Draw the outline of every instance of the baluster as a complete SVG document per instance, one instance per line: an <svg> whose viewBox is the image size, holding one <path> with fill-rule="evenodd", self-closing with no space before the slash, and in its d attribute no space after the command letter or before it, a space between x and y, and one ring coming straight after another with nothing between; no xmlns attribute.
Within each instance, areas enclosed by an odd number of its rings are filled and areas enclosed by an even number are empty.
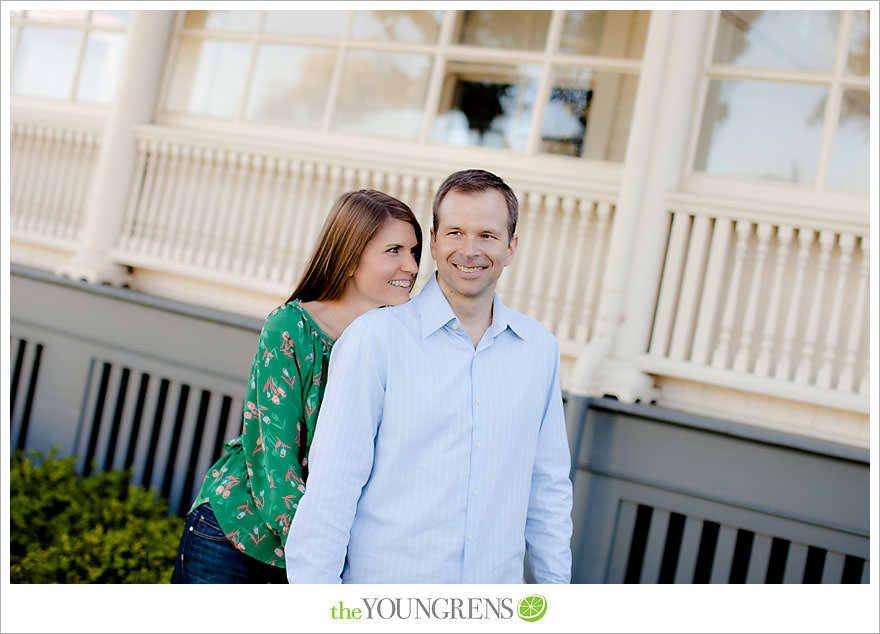
<svg viewBox="0 0 880 634"><path fill-rule="evenodd" d="M182 262L190 260L193 250L194 232L200 224L204 209L205 169L204 152L201 147L186 145L184 150L187 166L185 194L182 204L181 217L173 247L169 256L173 261Z"/></svg>
<svg viewBox="0 0 880 634"><path fill-rule="evenodd" d="M365 189L369 188L370 184L370 180L372 175L368 168L362 167L357 170L357 189Z"/></svg>
<svg viewBox="0 0 880 634"><path fill-rule="evenodd" d="M54 170L57 175L53 186L49 188L49 199L47 203L50 212L45 221L43 232L47 235L62 237L66 231L64 220L66 206L65 202L71 164L70 160L73 134L71 130L59 130L57 135L60 146L55 153L55 161Z"/></svg>
<svg viewBox="0 0 880 634"><path fill-rule="evenodd" d="M575 340L580 343L586 343L593 331L594 314L596 307L600 282L604 271L604 259L605 245L610 237L612 208L611 202L602 201L597 204L597 223L595 227L595 236L594 247L590 256L590 267L588 273L588 281L585 289L584 300L581 317L577 326Z"/></svg>
<svg viewBox="0 0 880 634"><path fill-rule="evenodd" d="M259 215L258 199L261 197L262 187L264 183L266 157L262 154L250 154L246 157L238 203L234 208L234 214L232 220L232 239L225 261L229 262L228 270L238 275L243 273L244 261L250 254L254 238L253 225L255 217Z"/></svg>
<svg viewBox="0 0 880 634"><path fill-rule="evenodd" d="M71 239L75 233L79 219L75 206L74 193L76 189L77 168L84 135L81 131L71 131L65 135L66 147L64 162L64 175L62 183L59 188L60 194L55 204L59 211L55 227L52 232L59 237Z"/></svg>
<svg viewBox="0 0 880 634"><path fill-rule="evenodd" d="M180 243L186 238L183 227L187 220L193 213L190 202L195 184L192 178L193 170L193 154L192 147L188 144L177 145L177 156L176 173L173 193L160 225L164 230L165 234L159 246L159 258L170 259L171 253L177 251Z"/></svg>
<svg viewBox="0 0 880 634"><path fill-rule="evenodd" d="M805 384L809 382L813 368L813 360L818 332L820 313L825 299L824 286L830 259L831 250L834 246L835 234L829 231L821 231L819 237L820 253L817 268L817 276L803 344L803 352L795 376L795 382Z"/></svg>
<svg viewBox="0 0 880 634"><path fill-rule="evenodd" d="M653 334L649 350L650 354L658 356L666 356L669 342L677 308L677 304L690 231L691 215L685 212L674 212L660 289L657 309L653 327Z"/></svg>
<svg viewBox="0 0 880 634"><path fill-rule="evenodd" d="M413 204L413 199L415 183L415 180L413 176L409 174L404 174L400 180L400 196L397 197L408 205L413 205L411 208L415 215L417 212L416 208ZM423 240L427 240L427 236L423 236ZM428 227L421 227L426 231Z"/></svg>
<svg viewBox="0 0 880 634"><path fill-rule="evenodd" d="M328 190L328 182L330 171L329 165L325 163L319 163L316 168L316 187L313 200L308 218L309 224L302 250L304 255L310 251L314 244L323 222L329 210L325 198L326 191Z"/></svg>
<svg viewBox="0 0 880 634"><path fill-rule="evenodd" d="M69 237L76 240L82 230L86 196L93 178L100 137L95 133L85 133L84 138L84 144L78 160L74 178L75 186L71 207L74 212L74 220L71 227Z"/></svg>
<svg viewBox="0 0 880 634"><path fill-rule="evenodd" d="M222 178L225 156L222 150L210 148L204 148L204 154L203 181L201 186L206 192L203 204L199 206L198 214L194 230L194 244L191 256L191 262L195 265L202 265L207 258L208 244L211 239L211 225L216 219L216 202L222 188L222 182L217 181Z"/></svg>
<svg viewBox="0 0 880 634"><path fill-rule="evenodd" d="M714 223L703 289L690 358L693 363L705 365L709 362L713 339L717 331L716 322L722 309L721 295L726 282L724 277L733 223L729 218L717 218Z"/></svg>
<svg viewBox="0 0 880 634"><path fill-rule="evenodd" d="M148 140L147 145L147 151L148 155L147 170L143 192L139 206L135 232L134 249L139 252L143 252L148 236L148 224L150 217L151 202L158 194L159 189L157 185L159 166L159 158L158 145L155 140Z"/></svg>
<svg viewBox="0 0 880 634"><path fill-rule="evenodd" d="M388 187L385 186L385 174L379 170L372 171L370 182L370 188L379 191L385 192L390 195L394 195L390 191Z"/></svg>
<svg viewBox="0 0 880 634"><path fill-rule="evenodd" d="M736 220L735 230L737 238L734 250L734 258L733 271L730 281L724 307L722 326L719 337L719 342L712 357L712 367L722 369L727 367L732 331L736 316L736 300L740 284L745 254L752 228L751 222L740 220Z"/></svg>
<svg viewBox="0 0 880 634"><path fill-rule="evenodd" d="M859 350L859 344L862 334L866 310L865 309L868 292L868 271L869 265L868 238L864 235L861 239L861 261L859 273L859 278L856 295L856 301L851 314L851 321L848 333L846 349L843 367L840 375L837 389L847 393L852 392L855 386L855 371L856 357Z"/></svg>
<svg viewBox="0 0 880 634"><path fill-rule="evenodd" d="M52 211L49 207L49 203L57 178L57 167L56 162L58 129L54 128L47 128L45 132L46 136L45 150L41 168L41 175L35 198L35 220L32 230L39 234L45 235L47 226L52 215Z"/></svg>
<svg viewBox="0 0 880 634"><path fill-rule="evenodd" d="M384 190L377 188L388 193L390 195L396 198L400 199L398 188L400 187L400 175L396 173L392 172L386 175L386 184Z"/></svg>
<svg viewBox="0 0 880 634"><path fill-rule="evenodd" d="M281 219L282 223L279 229L279 240L270 277L275 281L294 282L283 277L290 266L290 261L296 258L290 245L292 239L300 239L303 232L305 216L308 212L308 195L311 190L314 172L314 163L297 160L294 164L296 179L293 190L289 192Z"/></svg>
<svg viewBox="0 0 880 634"><path fill-rule="evenodd" d="M801 305L805 274L809 259L811 247L815 237L815 232L801 227L798 231L798 250L796 262L796 272L794 285L790 303L788 309L781 352L774 374L775 379L789 380L791 365L791 353L798 320L801 313Z"/></svg>
<svg viewBox="0 0 880 634"><path fill-rule="evenodd" d="M50 130L42 126L38 126L35 131L36 137L34 162L31 168L31 178L28 188L28 206L27 211L28 221L26 226L29 231L38 232L41 220L41 210L40 205L41 195L45 188L45 179L47 167L46 162L46 157L49 152L50 143L49 138Z"/></svg>
<svg viewBox="0 0 880 634"><path fill-rule="evenodd" d="M210 254L215 251L219 237L217 228L220 222L220 209L224 200L228 200L228 189L231 178L229 171L229 165L232 158L226 150L218 149L211 149L211 162L206 185L209 189L208 199L205 208L205 215L195 264L199 266L207 266Z"/></svg>
<svg viewBox="0 0 880 634"><path fill-rule="evenodd" d="M546 307L542 321L545 326L552 331L561 303L562 284L563 280L563 262L564 256L570 253L566 248L570 230L573 213L576 202L571 196L563 198L561 207L563 216L561 231L553 234L558 242L556 246L555 260L550 277L552 285L546 303Z"/></svg>
<svg viewBox="0 0 880 634"><path fill-rule="evenodd" d="M236 259L235 270L248 277L254 276L264 243L263 237L266 233L270 201L274 188L278 159L274 156L258 156L260 176L260 182L253 200L250 215L245 218L245 232L248 238L242 243L247 245L247 249L243 250L244 256L240 255Z"/></svg>
<svg viewBox="0 0 880 634"><path fill-rule="evenodd" d="M235 179L231 202L229 206L221 228L223 237L220 257L217 265L221 270L231 272L232 258L241 240L240 225L243 215L244 202L248 197L249 186L251 179L254 155L248 152L240 152L236 164Z"/></svg>
<svg viewBox="0 0 880 634"><path fill-rule="evenodd" d="M738 372L747 372L748 368L752 338L755 325L760 290L764 267L769 246L769 241L773 232L773 227L766 223L759 223L757 227L757 242L754 266L746 309L746 313L740 340L739 348L734 358L734 370Z"/></svg>
<svg viewBox="0 0 880 634"><path fill-rule="evenodd" d="M777 231L777 247L774 274L770 295L770 303L767 315L762 327L760 349L755 363L754 374L761 377L768 377L770 368L770 359L778 321L783 279L794 231L791 226L781 225Z"/></svg>
<svg viewBox="0 0 880 634"><path fill-rule="evenodd" d="M296 270L304 267L313 248L322 222L328 210L322 207L322 193L326 189L328 166L324 163L320 163L315 166L314 172L315 176L315 184L313 191L312 201L304 210L307 226L302 236L299 236L299 242L297 250L298 256L288 262L288 278Z"/></svg>
<svg viewBox="0 0 880 634"><path fill-rule="evenodd" d="M549 249L550 237L553 232L553 226L555 219L555 213L560 201L559 195L546 195L542 219L543 231L537 257L527 261L537 264L530 286L528 307L525 314L537 318L539 302L547 299L542 296L542 291L546 288L547 280L547 262L550 258Z"/></svg>
<svg viewBox="0 0 880 634"><path fill-rule="evenodd" d="M263 166L263 157L258 154L253 154L249 152L241 155L238 166L238 175L235 186L235 194L232 201L232 206L226 233L226 247L223 251L223 257L220 261L220 268L231 273L238 273L241 269L241 251L246 248L247 240L245 233L245 222L251 218L252 214L254 194L254 181L258 179Z"/></svg>
<svg viewBox="0 0 880 634"><path fill-rule="evenodd" d="M223 153L224 160L223 169L223 181L217 189L221 189L220 198L212 208L212 240L207 246L206 266L214 270L218 269L222 251L227 248L228 220L234 211L233 200L240 183L240 166L242 158L242 153L236 150L228 150Z"/></svg>
<svg viewBox="0 0 880 634"><path fill-rule="evenodd" d="M708 249L710 244L710 235L712 228L712 219L704 215L697 215L694 220L682 277L681 290L670 344L669 357L676 360L685 359L693 342L694 334L694 323L700 301L700 285L704 277Z"/></svg>
<svg viewBox="0 0 880 634"><path fill-rule="evenodd" d="M181 149L179 144L171 143L168 147L167 175L156 217L156 228L155 237L148 254L157 257L161 257L171 233L169 225L174 215L173 211L174 201L181 186L186 184L181 173Z"/></svg>
<svg viewBox="0 0 880 634"><path fill-rule="evenodd" d="M428 196L430 181L425 177L416 177L415 182L415 202L412 208L423 230L423 241L422 256L416 283L423 284L427 282L433 269L433 260L430 254L430 238L433 221L431 205Z"/></svg>
<svg viewBox="0 0 880 634"><path fill-rule="evenodd" d="M840 234L838 242L840 249L840 256L838 266L838 276L831 306L831 313L828 324L825 330L825 342L823 358L822 362L817 373L816 383L818 387L830 388L832 381L833 363L839 337L841 312L846 281L855 244L855 237L851 234Z"/></svg>
<svg viewBox="0 0 880 634"><path fill-rule="evenodd" d="M573 317L576 298L577 281L580 273L582 271L586 236L593 207L593 202L582 199L574 202L578 207L578 222L576 232L576 242L573 253L574 260L568 272L561 320L558 327L557 336L562 340L571 339L571 324Z"/></svg>
<svg viewBox="0 0 880 634"><path fill-rule="evenodd" d="M279 158L278 163L278 175L275 181L275 186L272 192L272 201L269 207L269 215L267 221L265 233L260 236L260 255L256 270L257 279L264 280L269 277L270 273L269 267L273 265L278 259L278 254L276 246L280 233L278 228L283 222L281 215L288 199L286 195L287 189L296 177L298 162L292 162L286 158ZM293 283L292 279L289 283Z"/></svg>
<svg viewBox="0 0 880 634"><path fill-rule="evenodd" d="M142 139L136 139L136 158L134 174L126 208L123 224L119 239L118 245L121 250L127 251L131 250L132 235L136 218L137 205L142 191L142 180L140 177L144 170L146 165L146 142Z"/></svg>
<svg viewBox="0 0 880 634"><path fill-rule="evenodd" d="M27 173L26 164L28 157L28 136L24 125L12 123L10 132L12 142L10 150L10 211L17 209L21 202L22 192ZM11 214L12 225L17 227L19 218L17 214Z"/></svg>
<svg viewBox="0 0 880 634"><path fill-rule="evenodd" d="M28 231L35 230L38 217L38 212L36 201L39 188L42 169L41 162L45 140L45 130L43 126L35 126L31 129L31 135L29 157L25 170L25 182L21 204L22 228Z"/></svg>
<svg viewBox="0 0 880 634"><path fill-rule="evenodd" d="M513 308L525 312L523 308L526 304L527 297L526 292L529 275L535 272L532 264L534 260L535 245L538 237L536 232L540 225L538 216L542 199L541 194L534 192L528 192L523 196L526 200L523 231L521 235L524 239L524 244L520 245L521 251L518 257L520 261L517 269L512 304Z"/></svg>

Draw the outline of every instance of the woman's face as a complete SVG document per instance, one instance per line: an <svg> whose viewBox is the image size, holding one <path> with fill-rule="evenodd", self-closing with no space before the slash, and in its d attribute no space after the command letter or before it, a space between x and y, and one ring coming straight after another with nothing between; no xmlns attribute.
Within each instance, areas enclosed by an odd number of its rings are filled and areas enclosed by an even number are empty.
<svg viewBox="0 0 880 634"><path fill-rule="evenodd" d="M414 251L417 243L414 229L409 223L398 219L388 219L366 245L353 275L349 282L350 288L346 290L354 293L376 307L401 304L407 301L418 271L418 265L415 258Z"/></svg>

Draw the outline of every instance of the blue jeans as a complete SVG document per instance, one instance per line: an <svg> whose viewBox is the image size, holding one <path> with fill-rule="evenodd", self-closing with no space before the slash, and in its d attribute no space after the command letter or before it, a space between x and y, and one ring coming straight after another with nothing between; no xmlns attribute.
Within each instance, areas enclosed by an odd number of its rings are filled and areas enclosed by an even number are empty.
<svg viewBox="0 0 880 634"><path fill-rule="evenodd" d="M173 584L269 583L288 583L285 569L269 565L238 551L225 536L209 504L202 504L191 512L186 519L171 580Z"/></svg>

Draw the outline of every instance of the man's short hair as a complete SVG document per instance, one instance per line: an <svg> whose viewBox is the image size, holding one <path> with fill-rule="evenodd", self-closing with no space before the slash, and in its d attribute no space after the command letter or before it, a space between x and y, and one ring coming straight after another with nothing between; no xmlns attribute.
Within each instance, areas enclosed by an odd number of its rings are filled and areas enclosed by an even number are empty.
<svg viewBox="0 0 880 634"><path fill-rule="evenodd" d="M442 201L449 192L456 191L467 193L476 193L494 189L503 195L508 209L508 220L507 225L509 242L514 237L517 223L519 203L512 189L498 176L485 170L477 169L469 169L456 172L447 177L437 190L432 203L433 228L436 234L439 225L438 210Z"/></svg>

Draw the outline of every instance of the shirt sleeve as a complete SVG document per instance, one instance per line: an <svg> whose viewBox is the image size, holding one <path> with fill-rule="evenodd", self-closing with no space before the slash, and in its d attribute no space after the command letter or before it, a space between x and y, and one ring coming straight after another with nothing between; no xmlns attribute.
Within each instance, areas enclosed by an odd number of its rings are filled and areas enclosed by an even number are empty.
<svg viewBox="0 0 880 634"><path fill-rule="evenodd" d="M383 409L385 386L385 356L383 350L370 331L370 322L364 322L363 318L352 323L336 343L332 352L328 380L310 452L308 486L294 517L285 547L287 576L291 583L340 583L352 526L361 492L369 477L373 464L375 439Z"/></svg>
<svg viewBox="0 0 880 634"><path fill-rule="evenodd" d="M298 461L299 426L305 423L303 412L303 390L311 383L302 381L297 355L304 357L310 349L299 332L303 330L282 315L276 313L268 319L261 333L244 408L244 430L242 440L254 508L246 510L259 515L263 525L284 540L297 504L305 489L301 465Z"/></svg>
<svg viewBox="0 0 880 634"><path fill-rule="evenodd" d="M570 583L571 576L572 488L570 477L570 454L565 427L559 379L559 358L558 345L554 342L555 360L543 417L541 422L532 477L525 532L529 561L535 580L539 583Z"/></svg>

